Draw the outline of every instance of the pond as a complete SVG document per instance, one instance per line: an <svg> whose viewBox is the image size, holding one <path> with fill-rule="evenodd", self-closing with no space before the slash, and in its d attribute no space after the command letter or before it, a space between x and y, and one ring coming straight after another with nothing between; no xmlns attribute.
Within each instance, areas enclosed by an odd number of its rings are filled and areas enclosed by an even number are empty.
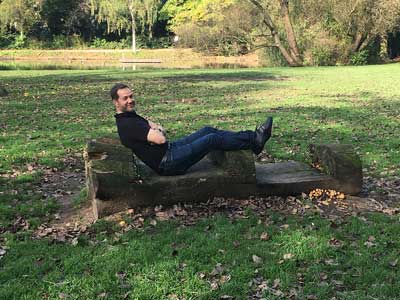
<svg viewBox="0 0 400 300"><path fill-rule="evenodd" d="M157 69L182 69L203 68L207 69L228 68L248 68L249 66L241 63L211 62L199 62L179 64L180 65L160 62L124 62L105 60L97 60L93 61L89 60L41 60L29 59L20 60L8 59L6 60L0 60L0 71L3 70L80 70L105 69L134 70Z"/></svg>

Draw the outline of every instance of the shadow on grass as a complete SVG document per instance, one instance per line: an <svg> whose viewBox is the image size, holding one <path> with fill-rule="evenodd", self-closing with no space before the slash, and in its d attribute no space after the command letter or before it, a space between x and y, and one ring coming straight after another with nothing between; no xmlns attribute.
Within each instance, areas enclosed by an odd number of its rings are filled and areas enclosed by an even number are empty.
<svg viewBox="0 0 400 300"><path fill-rule="evenodd" d="M59 71L54 72L54 74L39 75L41 72L35 72L40 73L35 78L35 83L42 81L46 82L57 81L61 81L80 82L83 78L85 82L99 82L115 80L120 81L145 75L156 76L153 80L158 78L162 80L173 81L193 82L206 81L229 81L236 82L244 80L263 81L276 81L287 80L290 78L286 76L277 76L265 71L253 70L255 71L237 69L229 70L225 69L215 70L211 69L185 70L176 70L158 69L140 70L132 72L112 69L108 70L76 70L63 72ZM17 79L22 83L32 82L33 78L32 77L16 76L5 77L5 81L13 81Z"/></svg>

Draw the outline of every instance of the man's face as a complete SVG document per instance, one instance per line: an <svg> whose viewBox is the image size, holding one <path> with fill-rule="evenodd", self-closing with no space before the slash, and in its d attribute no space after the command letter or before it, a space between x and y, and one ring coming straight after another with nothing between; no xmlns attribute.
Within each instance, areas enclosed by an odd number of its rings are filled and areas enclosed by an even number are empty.
<svg viewBox="0 0 400 300"><path fill-rule="evenodd" d="M135 101L134 99L132 90L129 88L125 88L118 90L117 94L120 97L116 100L114 100L114 104L118 113L129 112L133 111L135 106Z"/></svg>

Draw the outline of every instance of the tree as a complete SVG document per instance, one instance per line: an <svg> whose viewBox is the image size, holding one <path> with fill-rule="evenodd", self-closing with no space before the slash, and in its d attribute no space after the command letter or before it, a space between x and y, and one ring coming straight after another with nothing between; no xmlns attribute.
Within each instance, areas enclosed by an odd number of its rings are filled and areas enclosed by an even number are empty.
<svg viewBox="0 0 400 300"><path fill-rule="evenodd" d="M345 59L349 59L355 53L365 50L379 38L386 38L387 34L395 30L400 27L400 0L358 0L354 1L338 0L329 0L325 1L313 0L298 0L302 9L302 16L309 19L313 23L321 23L328 34L337 38L341 44L345 45Z"/></svg>
<svg viewBox="0 0 400 300"><path fill-rule="evenodd" d="M277 47L289 65L294 66L299 66L303 64L292 25L289 13L289 0L273 0L269 1L257 0L248 0L253 7L249 8L245 2L234 0L199 0L201 1L189 0L184 1L176 0L169 0L164 7L163 11L171 16L170 25L171 29L177 32L185 32L186 25L188 25L197 32L204 32L204 28L210 28L203 35L208 34L211 38L215 32L219 34L222 40L228 44L239 43L246 46L249 50L264 47ZM236 17L236 30L232 25L232 10L241 18ZM209 38L210 43L215 45L220 44L218 40ZM287 33L284 42L282 39L283 33ZM205 37L199 40L204 43Z"/></svg>
<svg viewBox="0 0 400 300"><path fill-rule="evenodd" d="M160 4L160 0L90 0L92 14L95 15L98 22L107 21L107 28L108 32L120 32L123 30L131 30L132 38L132 50L136 53L136 34L138 23L149 27L149 33L157 18L157 14Z"/></svg>
<svg viewBox="0 0 400 300"><path fill-rule="evenodd" d="M36 23L40 20L40 13L42 4L42 0L4 0L0 2L0 25L2 30L9 28L13 29L20 34L22 38L32 27Z"/></svg>
<svg viewBox="0 0 400 300"><path fill-rule="evenodd" d="M280 11L279 16L283 22L286 39L285 44L280 37L283 36L279 28L273 20L270 10L273 5L271 5L270 1L254 0L249 0L259 11L262 17L262 22L266 28L268 28L269 32L273 39L273 44L270 44L269 47L277 47L287 62L291 66L301 66L303 63L298 47L289 12L289 0L279 0L279 7Z"/></svg>
<svg viewBox="0 0 400 300"><path fill-rule="evenodd" d="M143 28L147 28L149 40L152 39L153 35L153 28L158 19L161 6L162 3L161 0L142 0L143 2L143 8L141 11L141 20L144 20L144 24Z"/></svg>
<svg viewBox="0 0 400 300"><path fill-rule="evenodd" d="M120 33L122 30L131 28L132 40L132 50L136 53L136 17L139 11L136 9L138 2L137 0L114 0L110 1L106 0L90 0L92 15L95 15L96 19L100 23L104 21L107 23L107 31L108 33L116 31Z"/></svg>
<svg viewBox="0 0 400 300"><path fill-rule="evenodd" d="M169 29L179 36L180 45L187 47L191 47L199 51L214 54L233 55L247 53L250 49L252 44L251 39L252 37L250 33L255 26L254 19L248 11L250 7L247 3L234 0L189 0L185 1L179 0L168 0L161 10L161 17L168 20Z"/></svg>
<svg viewBox="0 0 400 300"><path fill-rule="evenodd" d="M345 34L351 38L351 44L349 50L350 54L363 50L375 39L379 36L386 35L388 31L393 30L398 24L400 13L400 1L384 0L360 0L356 1L350 5L348 2L341 0L340 1L336 0L334 7L334 15L336 20L342 27Z"/></svg>

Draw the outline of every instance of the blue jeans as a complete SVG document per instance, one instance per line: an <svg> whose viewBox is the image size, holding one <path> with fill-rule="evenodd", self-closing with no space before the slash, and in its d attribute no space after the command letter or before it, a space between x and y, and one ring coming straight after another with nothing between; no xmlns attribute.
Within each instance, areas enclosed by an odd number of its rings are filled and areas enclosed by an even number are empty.
<svg viewBox="0 0 400 300"><path fill-rule="evenodd" d="M161 175L177 175L184 174L189 168L200 160L211 151L216 150L225 150L223 151L235 150L252 149L254 145L255 132L251 130L235 132L221 130L211 127L205 127L190 135L169 143L168 149L159 166Z"/></svg>

